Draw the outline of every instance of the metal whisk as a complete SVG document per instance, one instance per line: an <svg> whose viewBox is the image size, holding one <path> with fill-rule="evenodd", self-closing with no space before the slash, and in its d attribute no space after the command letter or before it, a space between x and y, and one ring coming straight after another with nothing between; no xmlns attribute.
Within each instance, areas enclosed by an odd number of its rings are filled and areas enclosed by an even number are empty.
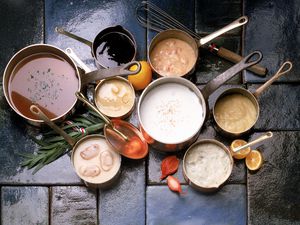
<svg viewBox="0 0 300 225"><path fill-rule="evenodd" d="M184 31L193 37L197 39L198 39L202 38L196 33L191 30L174 18L158 7L152 3L146 1L142 1L140 5L137 7L136 12L136 16L138 21L143 27L151 29L160 32L167 29L179 29ZM148 19L147 21L147 17L148 15Z"/></svg>

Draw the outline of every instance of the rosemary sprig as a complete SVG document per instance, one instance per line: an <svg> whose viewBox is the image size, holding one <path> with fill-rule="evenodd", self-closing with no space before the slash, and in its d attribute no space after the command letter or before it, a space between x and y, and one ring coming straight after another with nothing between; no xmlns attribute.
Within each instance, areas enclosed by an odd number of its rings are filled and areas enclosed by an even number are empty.
<svg viewBox="0 0 300 225"><path fill-rule="evenodd" d="M31 137L35 143L39 145L38 151L33 153L19 153L25 159L21 164L22 167L26 167L30 169L34 168L33 173L34 174L46 165L54 161L69 152L72 148L64 139L63 137L57 134L53 130L49 130L42 133L42 138L39 139L31 135ZM71 119L72 123L70 124L63 123L59 125L66 132L76 141L88 134L98 133L104 128L104 123L96 114L90 111L86 114L76 115ZM85 129L85 133L75 129L79 127Z"/></svg>

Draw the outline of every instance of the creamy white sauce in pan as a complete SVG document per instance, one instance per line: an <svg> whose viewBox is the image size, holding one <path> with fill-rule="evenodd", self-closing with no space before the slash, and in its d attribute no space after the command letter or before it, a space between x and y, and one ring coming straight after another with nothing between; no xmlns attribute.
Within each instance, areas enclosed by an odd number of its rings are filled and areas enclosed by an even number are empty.
<svg viewBox="0 0 300 225"><path fill-rule="evenodd" d="M149 91L145 97L144 97L140 107L140 118L144 128L149 135L155 139L167 144L179 143L188 139L198 132L203 122L203 107L197 95L192 90L185 86L177 83L166 83L159 85Z"/></svg>
<svg viewBox="0 0 300 225"><path fill-rule="evenodd" d="M202 187L219 187L222 183L226 181L229 176L231 172L231 163L230 158L226 152L219 146L215 144L211 143L202 143L204 144L199 144L190 149L185 158L185 170L189 179L196 184Z"/></svg>
<svg viewBox="0 0 300 225"><path fill-rule="evenodd" d="M79 176L79 177L88 182L93 183L100 184L108 181L112 179L118 172L120 167L121 159L120 155L113 150L111 148L106 142L105 138L95 137L91 137L80 143L76 149L74 155L73 162L76 172Z"/></svg>

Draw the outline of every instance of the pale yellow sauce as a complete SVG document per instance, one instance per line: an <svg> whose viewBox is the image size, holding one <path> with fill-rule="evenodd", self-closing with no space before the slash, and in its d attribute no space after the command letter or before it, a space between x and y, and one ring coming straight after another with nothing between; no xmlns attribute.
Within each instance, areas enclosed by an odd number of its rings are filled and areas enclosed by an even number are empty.
<svg viewBox="0 0 300 225"><path fill-rule="evenodd" d="M194 51L192 47L186 42L179 39L173 38L168 38L158 43L153 49L150 54L150 60L152 65L159 74L163 76L182 76L188 73L192 69L195 64L196 60L196 56Z"/></svg>
<svg viewBox="0 0 300 225"><path fill-rule="evenodd" d="M135 94L133 88L125 81L121 79L115 78L116 79L111 79L103 81L100 86L97 90L95 100L97 106L101 112L110 117L115 117L113 118L121 117L125 115L130 112L134 105L135 99Z"/></svg>
<svg viewBox="0 0 300 225"><path fill-rule="evenodd" d="M257 111L255 106L250 99L245 96L241 94L231 94L223 97L218 100L215 106L214 111L216 121L220 127L227 131L234 133L240 133L246 131L252 127L256 121L257 115Z"/></svg>
<svg viewBox="0 0 300 225"><path fill-rule="evenodd" d="M90 183L99 184L106 182L112 179L119 171L121 163L121 156L113 150L111 148L106 142L104 138L97 137L93 137L86 140L79 144L74 153L73 163L75 170L79 177L86 181ZM96 145L99 147L97 154L89 154L93 157L87 157L90 159L85 159L83 152L87 153L87 149L91 147Z"/></svg>
<svg viewBox="0 0 300 225"><path fill-rule="evenodd" d="M229 176L230 176L232 167L230 158L226 152L219 146L215 144L211 143L202 143L204 144L199 144L190 149L185 158L185 168L186 174L191 181L196 184L202 187L219 187L222 183L226 181Z"/></svg>

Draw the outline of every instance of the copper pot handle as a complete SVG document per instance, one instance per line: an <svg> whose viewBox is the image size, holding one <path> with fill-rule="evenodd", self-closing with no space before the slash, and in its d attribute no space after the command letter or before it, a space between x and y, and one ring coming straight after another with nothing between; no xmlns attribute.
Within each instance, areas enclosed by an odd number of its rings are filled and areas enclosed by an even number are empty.
<svg viewBox="0 0 300 225"><path fill-rule="evenodd" d="M201 91L205 99L207 100L210 95L223 84L234 76L241 71L258 63L262 60L263 57L261 52L259 51L254 51L245 57L238 63L233 66L212 80L207 83L205 87ZM252 57L253 59L254 57L258 57L255 60L251 61Z"/></svg>
<svg viewBox="0 0 300 225"><path fill-rule="evenodd" d="M270 79L257 89L253 94L257 99L265 89L266 90L275 80L276 80L283 75L287 73L291 70L293 66L291 62L289 61L285 61L287 62L284 62L272 78Z"/></svg>
<svg viewBox="0 0 300 225"><path fill-rule="evenodd" d="M35 105L31 105L30 107L30 111L35 115L39 117L42 120L57 133L61 135L72 147L75 145L76 141L63 130L59 127L45 115L39 107Z"/></svg>
<svg viewBox="0 0 300 225"><path fill-rule="evenodd" d="M92 48L93 44L92 42L85 39L74 34L64 30L63 28L59 27L55 27L55 31L60 34L62 34L66 36L74 39L78 41L87 45Z"/></svg>

